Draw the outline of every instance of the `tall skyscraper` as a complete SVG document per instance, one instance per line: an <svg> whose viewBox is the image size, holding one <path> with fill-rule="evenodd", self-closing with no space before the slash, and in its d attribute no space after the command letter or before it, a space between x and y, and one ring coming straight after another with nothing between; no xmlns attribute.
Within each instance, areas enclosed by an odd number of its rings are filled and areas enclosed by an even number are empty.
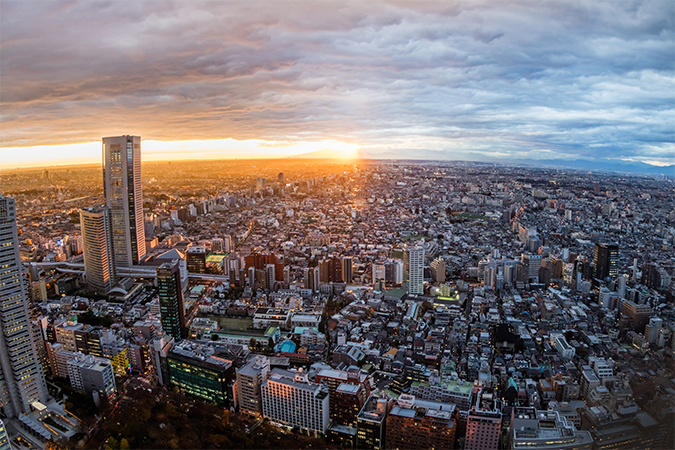
<svg viewBox="0 0 675 450"><path fill-rule="evenodd" d="M3 422L0 419L0 450L11 450L12 448L10 445L8 436Z"/></svg>
<svg viewBox="0 0 675 450"><path fill-rule="evenodd" d="M141 175L141 161L140 136L103 137L103 163L104 195L106 199L106 206L111 210L113 253L115 267L127 267L138 264L145 253L145 237Z"/></svg>
<svg viewBox="0 0 675 450"><path fill-rule="evenodd" d="M612 244L596 243L594 253L594 278L600 279L604 279L608 277L616 277L618 273L618 244Z"/></svg>
<svg viewBox="0 0 675 450"><path fill-rule="evenodd" d="M224 235L223 238L223 251L226 253L230 253L232 250L232 239L230 235Z"/></svg>
<svg viewBox="0 0 675 450"><path fill-rule="evenodd" d="M343 258L342 259L342 273L343 279L345 283L350 284L352 281L353 274L352 271L352 258L350 257L345 257Z"/></svg>
<svg viewBox="0 0 675 450"><path fill-rule="evenodd" d="M409 294L424 294L424 287L423 283L424 279L424 261L425 253L424 248L420 246L418 246L411 248L406 248L404 252L404 268L406 280Z"/></svg>
<svg viewBox="0 0 675 450"><path fill-rule="evenodd" d="M87 283L91 288L100 293L107 294L112 288L115 282L115 272L112 247L112 235L110 210L106 207L81 209L80 214L80 220L83 239L83 251L85 271Z"/></svg>
<svg viewBox="0 0 675 450"><path fill-rule="evenodd" d="M189 273L207 273L206 266L207 249L203 246L192 246L187 249L186 255L187 263L187 268Z"/></svg>
<svg viewBox="0 0 675 450"><path fill-rule="evenodd" d="M0 320L2 324L2 334L0 338L0 402L7 417L14 417L22 413L31 411L30 405L35 402L45 403L48 397L44 374L40 364L35 340L31 332L27 299L21 271L14 199L3 197L0 193L0 261L2 269L0 273Z"/></svg>
<svg viewBox="0 0 675 450"><path fill-rule="evenodd" d="M161 264L157 269L157 281L159 293L161 322L163 330L177 342L187 336L184 309L179 263L176 259L174 261Z"/></svg>
<svg viewBox="0 0 675 450"><path fill-rule="evenodd" d="M320 282L319 271L319 267L304 268L304 285L305 289L310 289L313 291L318 291Z"/></svg>
<svg viewBox="0 0 675 450"><path fill-rule="evenodd" d="M266 286L268 290L273 291L274 291L274 286L276 277L275 270L275 264L267 264L266 267Z"/></svg>

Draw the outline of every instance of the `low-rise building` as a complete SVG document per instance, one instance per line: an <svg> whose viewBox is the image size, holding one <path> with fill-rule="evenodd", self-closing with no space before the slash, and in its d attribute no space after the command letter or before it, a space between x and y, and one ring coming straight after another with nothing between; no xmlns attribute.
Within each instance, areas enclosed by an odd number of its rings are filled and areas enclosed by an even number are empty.
<svg viewBox="0 0 675 450"><path fill-rule="evenodd" d="M72 387L76 390L83 393L90 394L95 391L102 396L109 397L116 392L116 388L113 370L111 361L91 355L85 355L81 353L77 353L67 363L70 380Z"/></svg>
<svg viewBox="0 0 675 450"><path fill-rule="evenodd" d="M557 411L538 411L534 408L513 407L507 449L512 450L522 449L535 450L565 450L591 450L593 441L589 431L578 431L565 417L561 417Z"/></svg>

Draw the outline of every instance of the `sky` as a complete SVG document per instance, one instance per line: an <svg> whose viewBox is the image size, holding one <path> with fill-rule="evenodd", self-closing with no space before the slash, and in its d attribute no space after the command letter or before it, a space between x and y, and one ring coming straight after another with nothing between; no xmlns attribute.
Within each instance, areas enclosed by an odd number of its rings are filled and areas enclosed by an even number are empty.
<svg viewBox="0 0 675 450"><path fill-rule="evenodd" d="M85 1L5 1L0 1L0 168L101 161L101 137L128 134L142 136L143 160L287 156L320 150L334 154L389 158L471 159L576 159L640 161L661 166L675 162L675 1L633 1L371 1Z"/></svg>

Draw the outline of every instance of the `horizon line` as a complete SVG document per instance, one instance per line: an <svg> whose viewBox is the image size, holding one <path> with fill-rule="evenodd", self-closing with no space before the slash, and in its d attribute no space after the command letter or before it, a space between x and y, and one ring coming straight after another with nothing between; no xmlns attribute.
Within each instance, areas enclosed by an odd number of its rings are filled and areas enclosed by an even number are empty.
<svg viewBox="0 0 675 450"><path fill-rule="evenodd" d="M301 154L286 156L264 156L203 158L172 160L159 160L141 161L141 165L160 163L168 164L172 163L193 162L268 160L284 160L329 161L347 164L360 161L382 161L453 162L472 163L484 165L513 166L528 166L539 169L551 169L550 162L540 165L536 164L537 160L522 161L516 160L512 162L496 161L491 162L465 159L432 159L402 158L380 158L374 157L334 158L321 156L313 157ZM94 166L102 164L101 162L85 162L83 163L70 163L43 165L30 165L6 168L0 167L0 173L4 172L58 168L85 166ZM563 163L573 161L584 161L593 162L594 160L579 159L575 160L560 159L561 167L567 170L591 172L623 172L618 170L608 170L587 168L565 167ZM675 168L675 164L663 166L638 161L656 168ZM647 173L625 171L634 175L655 175ZM675 174L671 176L665 175L671 178L675 178Z"/></svg>

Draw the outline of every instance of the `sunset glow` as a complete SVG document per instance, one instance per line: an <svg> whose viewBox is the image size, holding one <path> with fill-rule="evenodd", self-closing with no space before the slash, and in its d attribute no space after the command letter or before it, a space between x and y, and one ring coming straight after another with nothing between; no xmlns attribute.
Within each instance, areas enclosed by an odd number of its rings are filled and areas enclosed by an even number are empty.
<svg viewBox="0 0 675 450"><path fill-rule="evenodd" d="M278 158L310 156L322 158L349 159L356 158L358 154L358 146L354 144L332 141L309 142L297 141L268 141L255 139L247 140L223 139L208 140L163 141L151 140L142 140L142 161L213 159L250 158ZM51 165L101 163L101 141L72 144L1 148L0 169L7 169L19 167L38 167Z"/></svg>
<svg viewBox="0 0 675 450"><path fill-rule="evenodd" d="M0 86L0 166L8 167L97 162L101 137L131 134L143 138L143 160L171 159L284 157L314 152L333 158L458 160L533 164L586 161L604 168L611 162L641 170L672 164L675 154L672 136L673 101L666 93L674 91L673 28L675 2L664 0L629 2L579 1L527 2L385 2L312 2L300 0L291 7L282 2L171 2L160 8L156 2L124 2L123 8L104 2L0 2L0 38L2 46L2 82Z"/></svg>

